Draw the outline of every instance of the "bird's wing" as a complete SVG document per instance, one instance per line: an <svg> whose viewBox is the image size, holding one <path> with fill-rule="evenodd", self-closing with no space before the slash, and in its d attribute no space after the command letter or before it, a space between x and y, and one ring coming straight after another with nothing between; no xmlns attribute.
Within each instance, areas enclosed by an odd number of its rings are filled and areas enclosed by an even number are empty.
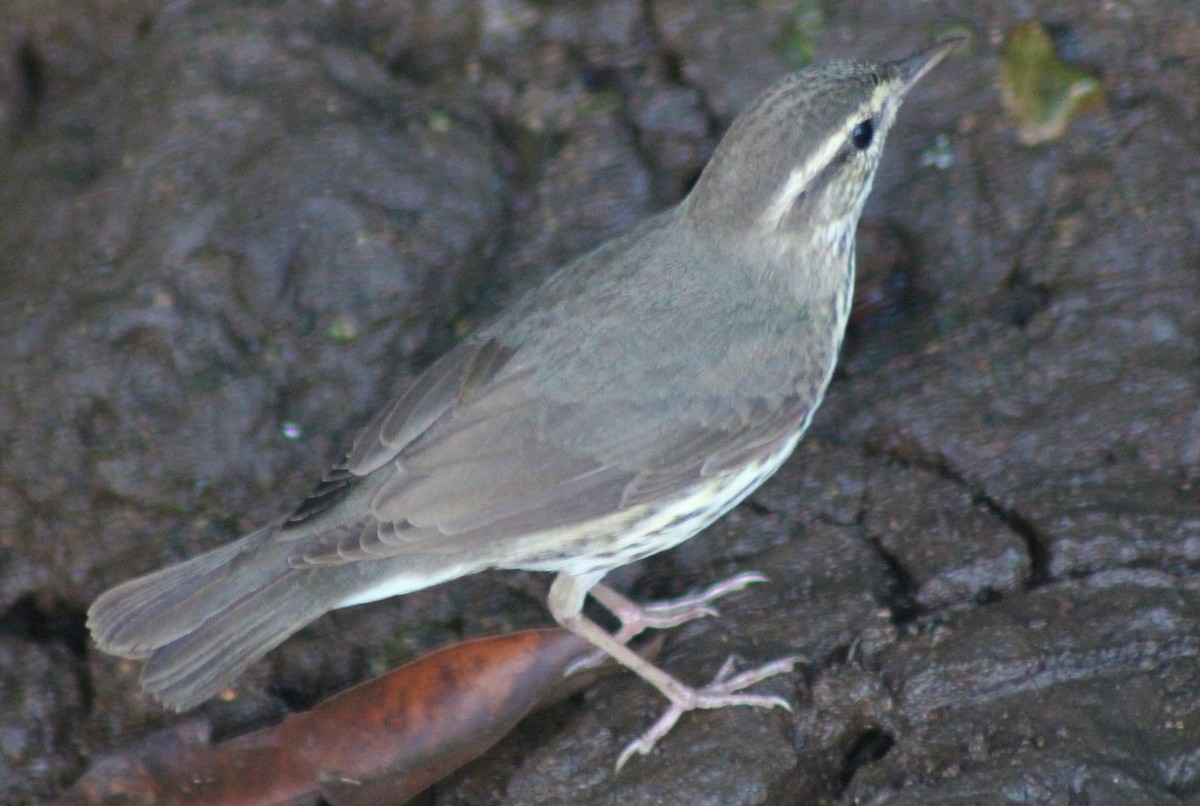
<svg viewBox="0 0 1200 806"><path fill-rule="evenodd" d="M463 343L427 370L408 392L368 423L344 462L327 477L277 536L296 541L293 565L326 565L406 554L451 553L486 544L493 548L521 537L644 510L775 451L798 429L803 413L795 399L773 407L745 404L737 417L674 417L656 402L613 399L551 399L533 381L533 372L498 341L484 339Z"/></svg>

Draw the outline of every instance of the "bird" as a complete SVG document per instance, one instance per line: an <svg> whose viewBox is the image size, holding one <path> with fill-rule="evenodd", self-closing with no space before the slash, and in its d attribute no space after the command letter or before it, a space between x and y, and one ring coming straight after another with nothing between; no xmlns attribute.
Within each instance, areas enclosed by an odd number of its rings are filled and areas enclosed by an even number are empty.
<svg viewBox="0 0 1200 806"><path fill-rule="evenodd" d="M625 748L617 762L651 751L685 712L731 706L790 707L782 697L744 693L749 686L792 669L798 658L784 658L735 675L728 662L708 686L691 687L637 654L628 641L646 628L667 628L713 613L712 601L764 578L747 572L679 601L640 606L601 582L607 572L677 545L702 531L761 485L789 457L826 393L847 324L854 284L855 230L898 109L909 90L959 43L949 39L905 59L889 62L832 61L804 68L772 84L735 118L691 189L679 203L568 263L439 358L364 426L346 454L290 514L209 552L119 585L99 596L89 610L88 625L96 645L107 653L145 661L140 684L164 705L184 711L221 692L249 665L329 610L405 594L492 568L555 573L546 601L555 620L655 687L669 702L661 720ZM621 624L612 634L582 613L589 593Z"/></svg>

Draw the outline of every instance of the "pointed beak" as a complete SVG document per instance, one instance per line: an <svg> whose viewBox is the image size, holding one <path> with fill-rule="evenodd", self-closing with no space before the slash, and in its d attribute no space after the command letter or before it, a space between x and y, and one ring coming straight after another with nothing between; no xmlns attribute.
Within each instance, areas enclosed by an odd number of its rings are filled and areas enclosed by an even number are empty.
<svg viewBox="0 0 1200 806"><path fill-rule="evenodd" d="M913 85L952 51L966 40L961 37L956 37L941 42L912 56L892 63L903 82L895 94L898 98L906 94Z"/></svg>

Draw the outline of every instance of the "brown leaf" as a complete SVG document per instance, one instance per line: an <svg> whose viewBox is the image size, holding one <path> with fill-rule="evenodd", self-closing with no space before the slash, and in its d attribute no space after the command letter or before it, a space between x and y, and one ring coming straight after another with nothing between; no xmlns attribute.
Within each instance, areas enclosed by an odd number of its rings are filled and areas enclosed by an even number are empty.
<svg viewBox="0 0 1200 806"><path fill-rule="evenodd" d="M571 666L596 650L574 634L558 629L542 629L473 640L450 646L335 696L306 712L290 715L280 723L210 747L207 724L197 719L161 732L116 755L96 761L80 781L60 799L59 804L155 803L224 805L310 802L319 794L337 806L403 802L485 750L506 734L530 709L590 683L590 675L563 676Z"/></svg>

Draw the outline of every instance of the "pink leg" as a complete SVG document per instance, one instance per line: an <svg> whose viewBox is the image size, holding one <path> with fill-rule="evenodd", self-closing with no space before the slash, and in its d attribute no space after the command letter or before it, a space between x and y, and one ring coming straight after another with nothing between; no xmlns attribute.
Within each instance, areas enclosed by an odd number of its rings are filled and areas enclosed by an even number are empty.
<svg viewBox="0 0 1200 806"><path fill-rule="evenodd" d="M790 710L790 705L780 697L736 693L764 679L790 671L801 658L791 656L729 678L730 666L728 661L709 686L697 689L688 686L638 655L617 638L624 635L624 641L648 627L673 626L667 622L681 623L707 614L707 601L757 580L744 580L732 587L718 585L701 595L685 600L686 604L668 603L656 612L653 607L641 608L606 587L597 598L608 606L607 598L615 607L628 611L629 622L616 610L612 611L626 624L616 636L609 634L582 614L583 601L600 579L600 574L582 576L560 573L551 587L548 599L549 609L560 625L582 637L658 689L671 703L666 713L646 734L629 744L618 757L617 766L618 771L632 755L648 753L670 730L683 713L696 709L711 709L731 706L780 707Z"/></svg>
<svg viewBox="0 0 1200 806"><path fill-rule="evenodd" d="M747 572L735 576L711 586L702 593L669 601L639 605L600 582L595 583L588 593L621 621L622 625L614 637L619 643L625 643L645 630L672 628L699 618L719 615L711 603L731 593L739 591L751 584L766 581L766 577L756 572Z"/></svg>

